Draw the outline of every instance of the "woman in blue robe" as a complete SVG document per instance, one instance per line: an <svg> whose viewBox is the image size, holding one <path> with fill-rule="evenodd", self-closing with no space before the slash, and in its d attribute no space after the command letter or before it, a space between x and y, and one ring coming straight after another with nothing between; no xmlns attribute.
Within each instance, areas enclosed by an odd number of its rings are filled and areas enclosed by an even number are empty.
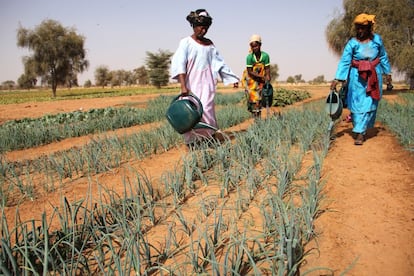
<svg viewBox="0 0 414 276"><path fill-rule="evenodd" d="M331 84L331 90L336 90L336 86L338 82L346 82L348 91L346 99L347 106L351 113L355 141L355 145L362 145L365 140L366 131L374 126L379 101L382 96L382 75L386 74L387 84L391 86L391 66L381 36L373 31L375 15L361 14L354 19L354 24L356 36L350 39L346 44L339 62L334 81Z"/></svg>

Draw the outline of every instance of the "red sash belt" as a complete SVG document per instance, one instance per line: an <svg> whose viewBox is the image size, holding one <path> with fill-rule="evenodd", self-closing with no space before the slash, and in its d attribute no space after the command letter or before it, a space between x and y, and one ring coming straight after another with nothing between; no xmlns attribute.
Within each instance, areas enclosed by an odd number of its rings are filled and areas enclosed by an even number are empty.
<svg viewBox="0 0 414 276"><path fill-rule="evenodd" d="M358 72L360 77L366 81L368 82L367 85L367 89L366 93L376 100L380 100L380 93L378 81L378 77L375 68L379 63L379 58L377 58L372 61L366 60L352 60L352 66L358 68Z"/></svg>

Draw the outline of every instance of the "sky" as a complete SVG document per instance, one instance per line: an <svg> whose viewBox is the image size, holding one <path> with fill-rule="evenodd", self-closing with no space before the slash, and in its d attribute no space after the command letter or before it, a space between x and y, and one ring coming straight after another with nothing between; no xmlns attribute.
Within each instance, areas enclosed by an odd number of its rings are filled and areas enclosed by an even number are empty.
<svg viewBox="0 0 414 276"><path fill-rule="evenodd" d="M252 34L259 34L262 38L262 51L269 53L271 64L277 64L279 69L278 81L285 81L289 76L302 75L302 80L309 81L321 75L328 81L333 80L339 59L327 46L325 31L329 22L343 12L342 0L264 0L258 1L234 0L60 0L0 0L0 83L7 80L16 81L24 71L22 57L33 54L26 48L17 47L17 31L19 27L34 30L44 20L50 19L58 21L65 28L74 28L77 34L85 37L86 58L89 62L89 68L77 77L81 86L87 79L95 83L94 74L96 68L103 65L112 70L131 70L143 66L148 52L156 53L160 50L175 52L180 39L192 34L192 29L185 19L189 12L201 8L206 9L214 20L206 36L212 40L227 64L240 77L244 69L249 46L249 39Z"/></svg>

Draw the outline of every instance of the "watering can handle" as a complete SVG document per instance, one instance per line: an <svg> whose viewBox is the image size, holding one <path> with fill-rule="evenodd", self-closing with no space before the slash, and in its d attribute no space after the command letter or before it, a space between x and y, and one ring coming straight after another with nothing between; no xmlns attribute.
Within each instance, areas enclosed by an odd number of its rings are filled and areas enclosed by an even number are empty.
<svg viewBox="0 0 414 276"><path fill-rule="evenodd" d="M329 112L331 115L332 111L332 99L333 95L336 91L336 88L335 88L331 90L329 94L329 103L330 101L329 108Z"/></svg>
<svg viewBox="0 0 414 276"><path fill-rule="evenodd" d="M195 99L197 101L199 110L201 115L202 113L203 115L203 108L202 104L200 100L197 96L192 93L190 93L184 96L181 94L178 95L171 101L174 102L180 98L185 97L191 97Z"/></svg>

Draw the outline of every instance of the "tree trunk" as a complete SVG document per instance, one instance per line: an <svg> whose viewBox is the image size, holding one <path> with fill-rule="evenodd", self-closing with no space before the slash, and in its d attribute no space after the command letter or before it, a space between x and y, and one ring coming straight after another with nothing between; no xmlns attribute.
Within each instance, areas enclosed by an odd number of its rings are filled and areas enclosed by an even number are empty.
<svg viewBox="0 0 414 276"><path fill-rule="evenodd" d="M409 79L409 88L410 90L414 89L414 75L411 75Z"/></svg>
<svg viewBox="0 0 414 276"><path fill-rule="evenodd" d="M52 97L55 98L56 96L57 85L57 81L56 80L52 78Z"/></svg>

